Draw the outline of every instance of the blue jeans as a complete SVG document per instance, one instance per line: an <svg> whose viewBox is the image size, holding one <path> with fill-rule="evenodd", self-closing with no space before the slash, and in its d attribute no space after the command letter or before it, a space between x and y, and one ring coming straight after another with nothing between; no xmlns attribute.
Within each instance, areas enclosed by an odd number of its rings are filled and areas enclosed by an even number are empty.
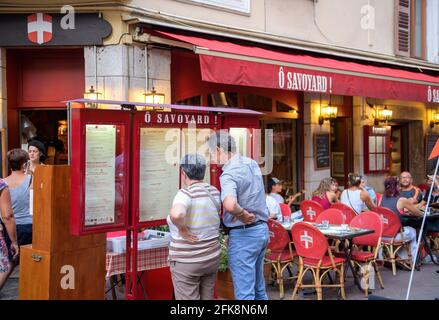
<svg viewBox="0 0 439 320"><path fill-rule="evenodd" d="M247 229L234 229L229 231L228 256L229 267L232 273L235 299L240 300L269 300L266 292L264 274L264 259L266 248L268 244L269 237L267 224L264 223Z"/></svg>

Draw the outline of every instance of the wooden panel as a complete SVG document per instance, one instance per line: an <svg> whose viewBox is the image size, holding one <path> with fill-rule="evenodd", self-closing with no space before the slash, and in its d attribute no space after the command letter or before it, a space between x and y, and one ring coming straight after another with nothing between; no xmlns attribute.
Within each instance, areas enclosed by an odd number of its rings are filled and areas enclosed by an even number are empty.
<svg viewBox="0 0 439 320"><path fill-rule="evenodd" d="M24 300L90 300L88 299L99 300L105 298L105 272L106 246L102 246L74 251L67 252L67 251L51 254L46 251L32 249L32 246L23 246L21 253L19 299ZM63 277L70 277L72 288L63 288L62 283ZM62 270L63 266L69 266L73 272ZM41 261L36 261L40 257Z"/></svg>
<svg viewBox="0 0 439 320"><path fill-rule="evenodd" d="M49 299L49 291L50 259L50 255L44 251L32 249L31 245L26 246L21 246L20 259L19 300L36 300L34 299L44 300ZM41 257L41 261L37 261L32 258L32 255L36 255Z"/></svg>
<svg viewBox="0 0 439 320"><path fill-rule="evenodd" d="M106 234L100 234L77 237L70 234L70 166L40 166L36 169L34 177L34 212L33 235L33 248L52 252L71 251L80 249L106 245Z"/></svg>
<svg viewBox="0 0 439 320"><path fill-rule="evenodd" d="M97 247L85 249L81 249L76 251L65 251L58 253L52 255L50 291L50 299L53 300L103 300L105 296L106 253L106 245L102 245ZM74 273L74 289L62 289L61 284L62 278L67 276L65 272L61 273L62 266L69 266L73 267ZM69 273L68 276L73 275Z"/></svg>

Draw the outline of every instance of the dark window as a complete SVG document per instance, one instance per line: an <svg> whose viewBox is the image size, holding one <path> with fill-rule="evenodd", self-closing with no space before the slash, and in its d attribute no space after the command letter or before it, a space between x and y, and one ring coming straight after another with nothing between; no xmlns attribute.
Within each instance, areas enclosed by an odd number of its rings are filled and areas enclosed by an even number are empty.
<svg viewBox="0 0 439 320"><path fill-rule="evenodd" d="M271 112L272 110L272 99L267 97L256 95L251 94L247 94L246 96L245 94L245 106L250 109L262 111Z"/></svg>
<svg viewBox="0 0 439 320"><path fill-rule="evenodd" d="M211 93L208 97L208 106L219 107L238 107L238 94L235 92L219 92L215 93Z"/></svg>

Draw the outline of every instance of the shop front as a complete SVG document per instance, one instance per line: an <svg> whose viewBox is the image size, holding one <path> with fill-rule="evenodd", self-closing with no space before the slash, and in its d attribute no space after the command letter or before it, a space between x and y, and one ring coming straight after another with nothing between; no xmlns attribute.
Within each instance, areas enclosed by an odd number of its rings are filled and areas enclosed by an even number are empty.
<svg viewBox="0 0 439 320"><path fill-rule="evenodd" d="M338 180L340 186L346 186L348 173L353 171L367 174L371 185L381 191L382 178L386 175L398 173L402 170L411 170L421 181L426 174L425 159L425 138L432 131L429 127L432 111L437 108L439 100L439 78L432 75L378 65L338 60L322 56L310 56L298 51L275 49L271 47L256 46L252 43L203 35L144 29L144 31L164 43L172 40L171 57L172 101L176 103L212 106L218 105L251 108L265 113L260 126L264 129L274 129L274 164L271 175L285 180L295 192L305 188L309 196L322 178L332 175ZM329 135L327 148L316 148L316 135ZM383 138L369 138L374 132L382 132ZM373 139L376 143L371 145Z"/></svg>
<svg viewBox="0 0 439 320"><path fill-rule="evenodd" d="M67 134L68 136L67 111L64 101L83 95L85 90L85 73L84 46L102 44L103 39L111 33L111 25L96 13L76 13L73 24L68 14L34 12L24 14L0 14L0 49L5 62L6 75L0 82L4 81L3 88L6 88L6 109L3 113L3 126L6 130L7 136L3 143L7 145L7 149L20 148L27 149L27 144L30 139L38 139L46 145L46 164L67 164L68 154ZM86 31L93 27L93 34Z"/></svg>

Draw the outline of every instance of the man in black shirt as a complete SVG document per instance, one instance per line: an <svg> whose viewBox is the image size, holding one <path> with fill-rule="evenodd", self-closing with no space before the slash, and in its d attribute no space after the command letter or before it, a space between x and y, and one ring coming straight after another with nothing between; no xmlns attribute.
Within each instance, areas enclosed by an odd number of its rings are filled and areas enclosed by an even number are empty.
<svg viewBox="0 0 439 320"><path fill-rule="evenodd" d="M400 196L409 199L413 204L417 204L421 202L423 198L423 194L419 188L413 185L413 180L411 175L409 172L405 171L400 174Z"/></svg>

